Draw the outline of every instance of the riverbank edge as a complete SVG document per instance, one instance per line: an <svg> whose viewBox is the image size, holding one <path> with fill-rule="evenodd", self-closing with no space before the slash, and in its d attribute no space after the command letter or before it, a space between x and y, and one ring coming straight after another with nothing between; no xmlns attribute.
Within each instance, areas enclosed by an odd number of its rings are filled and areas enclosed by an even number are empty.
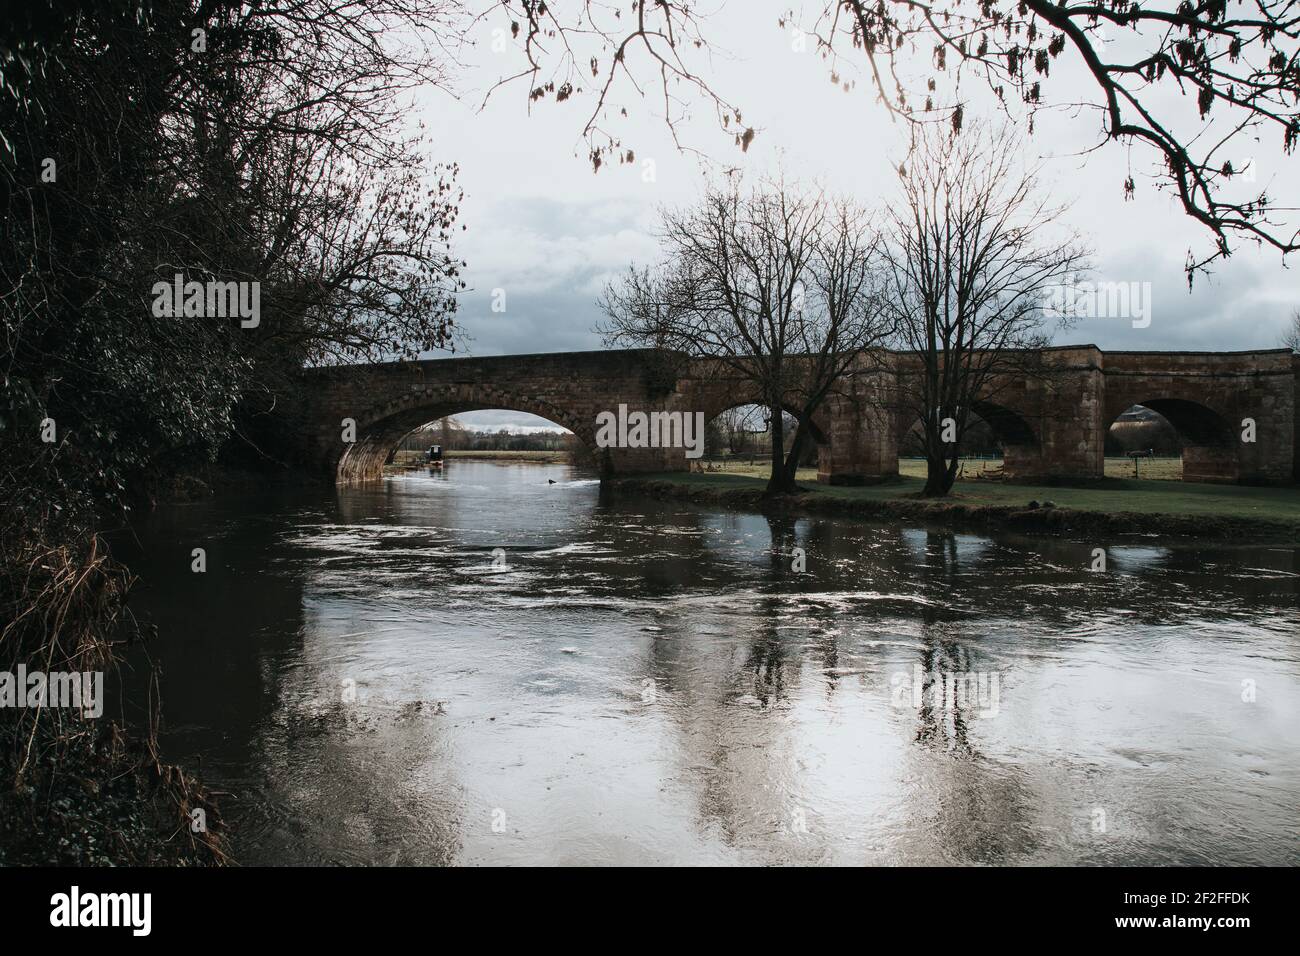
<svg viewBox="0 0 1300 956"><path fill-rule="evenodd" d="M21 668L28 674L108 674L120 668L125 645L148 640L152 632L126 610L136 577L112 555L97 532L71 530L56 537L36 537L6 554L0 573L5 574L6 645L0 663L12 692L24 699L0 708L0 734L14 743L0 751L0 866L221 866L230 862L225 850L225 827L214 795L195 773L160 758L157 738L160 716L156 698L150 698L147 715L133 727L105 713L89 716L35 699L31 681L15 683ZM37 633L25 633L17 626L25 619ZM15 574L27 589L15 591Z"/></svg>
<svg viewBox="0 0 1300 956"><path fill-rule="evenodd" d="M609 478L608 485L617 491L662 499L681 500L759 513L828 515L880 520L909 520L964 529L998 530L1057 535L1089 535L1154 534L1218 540L1235 538L1300 543L1300 527L1285 522L1228 516L1098 511L1056 507L1024 507L914 498L880 499L833 496L813 491L773 498L765 497L762 487L703 487L662 476Z"/></svg>
<svg viewBox="0 0 1300 956"><path fill-rule="evenodd" d="M1059 535L1124 535L1161 534L1183 538L1219 540L1238 538L1254 541L1300 544L1300 525L1283 521L1227 515L1106 511L1068 507L1037 507L972 503L961 499L867 498L828 494L816 489L777 498L765 498L761 479L750 486L712 487L662 474L638 476L607 476L601 483L609 489L656 498L689 501L756 513L791 513L837 515L869 520L914 521L965 529ZM210 497L231 497L272 487L287 487L306 483L327 487L334 485L325 476L293 470L268 475L214 466L201 476L186 476L181 483L156 496L147 506L191 502Z"/></svg>

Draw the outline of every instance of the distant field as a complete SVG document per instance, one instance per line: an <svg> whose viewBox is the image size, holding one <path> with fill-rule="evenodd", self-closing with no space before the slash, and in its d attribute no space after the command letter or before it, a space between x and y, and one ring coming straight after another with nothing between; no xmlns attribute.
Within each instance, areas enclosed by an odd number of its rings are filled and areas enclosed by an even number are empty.
<svg viewBox="0 0 1300 956"><path fill-rule="evenodd" d="M1107 482L1101 487L1046 486L972 479L976 474L1001 467L1001 460L970 460L962 462L962 476L953 489L952 500L974 504L1021 506L1032 500L1050 500L1060 507L1106 512L1138 512L1266 519L1300 525L1300 495L1294 487L1256 487L1182 482L1180 459L1149 459L1139 461L1141 480L1132 479L1133 465L1130 459L1105 459ZM839 497L886 499L911 497L920 492L925 472L923 460L901 458L899 481L861 487L831 486L817 483L816 468L800 468L796 478L811 492ZM694 485L761 487L768 474L768 463L756 460L754 464L743 462L701 462L710 474L676 472L659 477L678 483ZM567 462L568 454L562 451L449 451L446 457L451 460L482 460L508 462ZM398 452L394 462L399 466L416 466L424 459L422 451Z"/></svg>
<svg viewBox="0 0 1300 956"><path fill-rule="evenodd" d="M446 459L516 461L527 461L545 463L564 463L570 460L566 451L520 451L488 450L480 451L450 450L445 453ZM1141 459L1138 464L1140 479L1181 481L1182 471L1181 458ZM753 464L743 461L704 461L702 465L714 472L754 477L767 477L769 466L765 461L756 459ZM959 479L972 479L986 472L999 470L1002 465L1001 459L969 459L962 462ZM1106 458L1105 463L1105 477L1133 479L1134 475L1133 461L1126 458ZM925 478L925 462L919 459L903 458L899 460L899 474L904 477ZM424 451L398 451L394 460L395 465L408 467L424 460ZM816 481L816 467L799 469L798 476L799 481Z"/></svg>
<svg viewBox="0 0 1300 956"><path fill-rule="evenodd" d="M1151 459L1137 459L1137 477L1143 480L1161 480L1182 481L1182 462L1181 458L1155 458ZM1105 458L1105 477L1122 478L1134 478L1134 460L1126 458Z"/></svg>
<svg viewBox="0 0 1300 956"><path fill-rule="evenodd" d="M1159 480L1182 481L1182 464L1180 458L1139 459L1137 477L1143 480ZM746 461L705 462L705 466L718 473L742 475L753 477L766 477L770 466L765 462L750 464ZM959 478L973 479L986 472L1001 469L1001 459L968 459L961 462ZM1134 479L1134 464L1130 458L1105 458L1105 477ZM926 464L922 459L900 458L899 463L899 474L904 477L925 478ZM817 468L805 468L798 471L798 480L816 480Z"/></svg>
<svg viewBox="0 0 1300 956"><path fill-rule="evenodd" d="M958 480L948 500L965 504L1023 507L1032 500L1051 501L1058 507L1109 513L1126 512L1254 519L1295 525L1300 531L1300 494L1295 487L1261 487L1116 477L1094 487L1046 486L982 480ZM816 483L815 469L802 469L797 476L802 485L813 495L876 500L900 499L918 496L923 484L920 473L902 475L897 481L865 486L835 486ZM719 488L762 488L767 472L757 465L743 466L744 472L716 472L707 474L674 472L655 477L683 485Z"/></svg>

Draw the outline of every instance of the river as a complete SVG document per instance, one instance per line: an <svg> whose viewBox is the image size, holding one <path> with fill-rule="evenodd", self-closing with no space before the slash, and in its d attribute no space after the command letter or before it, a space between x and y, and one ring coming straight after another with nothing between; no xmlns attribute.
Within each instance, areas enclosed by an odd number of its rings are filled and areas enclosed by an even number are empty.
<svg viewBox="0 0 1300 956"><path fill-rule="evenodd" d="M602 495L599 483L567 466L453 461L442 472L408 471L373 486L276 492L163 507L139 520L124 555L140 579L131 607L159 630L147 653L160 665L164 756L198 772L220 798L234 857L244 864L1296 864L1300 835L1300 548L1135 538L1103 541L950 533L941 529L834 518L768 518L695 505ZM136 650L117 710L138 718L147 669ZM1107 571L1090 571L1096 547L1107 549ZM205 549L206 572L192 571L192 549Z"/></svg>

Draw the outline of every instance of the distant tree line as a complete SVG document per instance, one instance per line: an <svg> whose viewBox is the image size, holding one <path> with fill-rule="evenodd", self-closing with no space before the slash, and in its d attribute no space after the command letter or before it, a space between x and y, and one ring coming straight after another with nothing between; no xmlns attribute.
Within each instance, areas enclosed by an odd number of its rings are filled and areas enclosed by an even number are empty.
<svg viewBox="0 0 1300 956"><path fill-rule="evenodd" d="M472 429L450 416L411 432L399 444L399 450L424 451L433 445L440 445L444 450L461 451L537 451L572 452L577 444L576 436L567 431L520 431L502 427L495 429Z"/></svg>

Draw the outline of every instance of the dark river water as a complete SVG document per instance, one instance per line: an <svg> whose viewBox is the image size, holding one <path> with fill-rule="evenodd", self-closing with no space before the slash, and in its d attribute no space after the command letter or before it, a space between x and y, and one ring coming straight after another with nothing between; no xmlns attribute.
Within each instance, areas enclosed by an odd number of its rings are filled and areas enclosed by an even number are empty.
<svg viewBox="0 0 1300 956"><path fill-rule="evenodd" d="M451 462L443 473L410 472L373 485L170 506L140 520L133 607L159 630L148 651L161 666L164 756L198 771L221 798L234 857L245 864L609 864L664 863L999 864L1058 863L1296 864L1300 841L1300 547L969 535L843 519L765 518L698 506L602 495L598 483L562 466ZM142 696L140 659L127 679L128 716ZM1108 549L1108 571L1090 572L1095 547ZM207 572L192 573L192 548L206 549Z"/></svg>

